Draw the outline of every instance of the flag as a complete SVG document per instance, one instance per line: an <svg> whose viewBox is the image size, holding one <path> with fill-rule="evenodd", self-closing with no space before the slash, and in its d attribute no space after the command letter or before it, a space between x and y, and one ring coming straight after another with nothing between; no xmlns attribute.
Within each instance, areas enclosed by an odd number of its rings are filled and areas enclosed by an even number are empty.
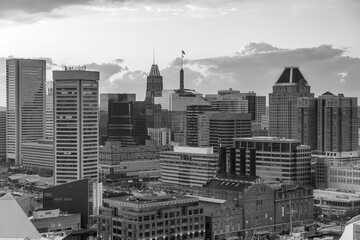
<svg viewBox="0 0 360 240"><path fill-rule="evenodd" d="M182 59L184 57L185 53L184 49L183 51L182 49Z"/></svg>

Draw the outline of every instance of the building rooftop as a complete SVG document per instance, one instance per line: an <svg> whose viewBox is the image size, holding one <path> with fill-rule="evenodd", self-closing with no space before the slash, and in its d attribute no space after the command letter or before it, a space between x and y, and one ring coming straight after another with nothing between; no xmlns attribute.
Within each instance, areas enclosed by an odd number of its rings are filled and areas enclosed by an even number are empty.
<svg viewBox="0 0 360 240"><path fill-rule="evenodd" d="M173 152L179 153L183 153L200 154L213 154L213 148L211 147L197 147L179 146L174 146L174 148Z"/></svg>
<svg viewBox="0 0 360 240"><path fill-rule="evenodd" d="M182 195L167 195L163 196L151 196L142 198L133 196L129 197L129 196L104 199L104 202L112 204L113 206L118 205L124 207L129 207L139 209L153 207L159 207L164 206L185 203L196 202L199 200L198 199L194 197L190 197Z"/></svg>
<svg viewBox="0 0 360 240"><path fill-rule="evenodd" d="M292 67L285 67L281 75L277 81L276 84L291 83L296 83L303 82L306 86L307 84L307 82L300 71L298 67L290 66Z"/></svg>
<svg viewBox="0 0 360 240"><path fill-rule="evenodd" d="M253 141L257 141L261 142L264 141L281 142L294 143L298 143L301 141L297 139L290 139L275 137L259 136L260 137L256 137L238 138L234 138L234 140L240 140Z"/></svg>
<svg viewBox="0 0 360 240"><path fill-rule="evenodd" d="M249 182L243 182L230 179L213 179L204 187L206 188L219 189L229 191L242 192L246 191L244 190L253 184Z"/></svg>
<svg viewBox="0 0 360 240"><path fill-rule="evenodd" d="M198 199L198 200L202 202L206 202L218 204L224 204L227 200L212 198L204 197L200 196L186 195L186 196L190 197L194 197Z"/></svg>
<svg viewBox="0 0 360 240"><path fill-rule="evenodd" d="M334 190L324 190L314 189L313 193L315 199L319 199L321 198L327 200L331 200L341 202L360 201L360 194L358 193L354 193L342 192Z"/></svg>
<svg viewBox="0 0 360 240"><path fill-rule="evenodd" d="M161 77L159 69L157 64L153 64L151 67L151 69L149 75L150 76Z"/></svg>

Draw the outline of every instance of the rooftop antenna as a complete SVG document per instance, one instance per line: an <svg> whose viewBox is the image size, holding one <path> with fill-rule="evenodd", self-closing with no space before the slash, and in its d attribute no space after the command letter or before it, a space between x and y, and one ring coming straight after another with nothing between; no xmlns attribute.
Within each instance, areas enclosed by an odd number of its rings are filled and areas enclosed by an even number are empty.
<svg viewBox="0 0 360 240"><path fill-rule="evenodd" d="M153 48L153 65L155 65L155 48Z"/></svg>

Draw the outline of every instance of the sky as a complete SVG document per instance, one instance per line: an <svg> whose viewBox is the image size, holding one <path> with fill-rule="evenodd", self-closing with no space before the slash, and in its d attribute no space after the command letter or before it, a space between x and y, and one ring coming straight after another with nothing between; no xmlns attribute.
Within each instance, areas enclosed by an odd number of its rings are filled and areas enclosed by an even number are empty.
<svg viewBox="0 0 360 240"><path fill-rule="evenodd" d="M244 92L253 91L260 95L268 95L285 66L298 66L317 97L328 90L334 94L343 93L347 96L360 97L360 1L354 0L189 0L1 0L0 8L0 106L6 106L6 80L5 63L7 58L37 58L46 59L48 68L47 80L52 80L52 70L60 69L65 65L86 65L88 69L101 71L100 92L136 93L138 100L143 100L145 95L146 78L154 59L164 77L164 89L179 88L179 74L181 51L186 51L184 60L185 80L185 88L193 89L204 94L213 94L218 90L232 88Z"/></svg>

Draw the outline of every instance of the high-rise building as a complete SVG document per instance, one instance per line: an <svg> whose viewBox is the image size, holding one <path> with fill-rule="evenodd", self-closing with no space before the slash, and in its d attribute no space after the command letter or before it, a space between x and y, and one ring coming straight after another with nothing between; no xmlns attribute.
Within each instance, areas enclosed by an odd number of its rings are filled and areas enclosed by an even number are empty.
<svg viewBox="0 0 360 240"><path fill-rule="evenodd" d="M317 148L317 99L309 97L302 97L298 99L298 105L297 103L298 111L298 134L297 139L299 139L302 144L311 146L312 151L315 151Z"/></svg>
<svg viewBox="0 0 360 240"><path fill-rule="evenodd" d="M219 146L220 145L224 147L229 147L233 146L233 138L244 137L251 137L251 113L213 113L210 115L209 126L209 143L211 147L213 147L215 152L218 152Z"/></svg>
<svg viewBox="0 0 360 240"><path fill-rule="evenodd" d="M148 135L150 138L149 143L150 141L150 145L161 146L168 145L170 144L171 136L171 130L168 128L148 128Z"/></svg>
<svg viewBox="0 0 360 240"><path fill-rule="evenodd" d="M323 153L332 152L332 156L341 156L341 152L354 152L357 156L358 144L357 119L358 110L357 103L357 98L353 97L344 97L343 93L336 96L329 92L327 92L318 97L318 104L317 108L318 112L317 123L317 150Z"/></svg>
<svg viewBox="0 0 360 240"><path fill-rule="evenodd" d="M84 178L98 179L98 112L99 90L99 72L94 71L74 70L67 70L63 71L53 71L54 87L54 163L55 167L54 172L54 183L56 185Z"/></svg>
<svg viewBox="0 0 360 240"><path fill-rule="evenodd" d="M0 161L3 161L3 159L6 159L6 111L4 111L0 110Z"/></svg>
<svg viewBox="0 0 360 240"><path fill-rule="evenodd" d="M19 59L10 59L6 61L6 100L7 104L6 141L7 160L16 164L17 165L22 164L21 155L22 143L26 141L37 141L37 140L45 137L45 98L46 64L45 60Z"/></svg>
<svg viewBox="0 0 360 240"><path fill-rule="evenodd" d="M23 159L23 167L36 171L36 172L47 173L50 175L53 175L54 163L54 148L52 139L40 139L36 142L24 142L23 145L22 155Z"/></svg>
<svg viewBox="0 0 360 240"><path fill-rule="evenodd" d="M273 92L269 94L269 136L279 137L283 138L293 139L297 138L298 134L298 122L297 97L314 97L314 94L310 92L310 87L300 71L298 67L285 67L285 68L281 75L273 87Z"/></svg>
<svg viewBox="0 0 360 240"><path fill-rule="evenodd" d="M108 131L109 111L109 102L110 100L122 102L135 102L136 98L136 94L129 94L109 93L101 93L100 96L100 110L99 131L99 139L100 145L104 145L106 140L108 136Z"/></svg>
<svg viewBox="0 0 360 240"><path fill-rule="evenodd" d="M256 96L256 100L255 115L255 121L260 124L261 124L262 120L262 116L265 115L266 115L266 96Z"/></svg>
<svg viewBox="0 0 360 240"><path fill-rule="evenodd" d="M46 138L53 138L53 81L47 81L46 84Z"/></svg>
<svg viewBox="0 0 360 240"><path fill-rule="evenodd" d="M255 150L256 158L256 175L266 180L290 180L303 185L311 185L311 148L307 145L301 145L300 140L294 139L282 139L275 137L254 137L252 138L234 138L234 144L236 148L237 164L240 173L244 173L245 170L251 173L251 155L252 150ZM241 167L246 165L249 161L250 169L245 169Z"/></svg>
<svg viewBox="0 0 360 240"><path fill-rule="evenodd" d="M163 79L160 73L158 66L154 62L152 66L149 74L147 78L146 97L145 96L146 108L146 115L147 127L152 128L156 128L161 127L161 105L157 104L154 103L154 98L157 97L161 97L163 88Z"/></svg>
<svg viewBox="0 0 360 240"><path fill-rule="evenodd" d="M201 147L201 137L199 133L199 131L201 128L201 121L199 121L199 115L201 115L207 112L213 112L212 110L212 106L204 100L200 99L198 99L198 100L191 104L192 105L187 106L186 117L186 145L188 146L197 147Z"/></svg>

